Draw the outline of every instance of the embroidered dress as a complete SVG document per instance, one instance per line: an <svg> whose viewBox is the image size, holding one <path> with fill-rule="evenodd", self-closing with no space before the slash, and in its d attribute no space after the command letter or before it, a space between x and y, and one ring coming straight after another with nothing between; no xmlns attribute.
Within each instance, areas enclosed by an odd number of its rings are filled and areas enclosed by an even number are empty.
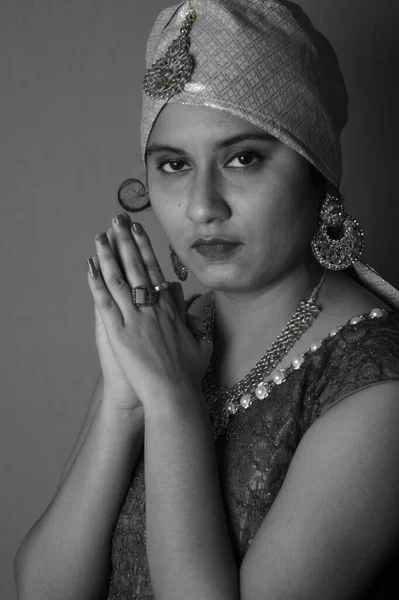
<svg viewBox="0 0 399 600"><path fill-rule="evenodd" d="M233 551L239 567L251 543L280 490L297 447L310 426L332 406L351 394L364 388L399 379L399 313L392 312L382 317L372 319L366 314L363 319L350 321L334 335L326 337L315 351L306 353L305 359L298 369L293 369L282 384L275 387L266 399L255 402L246 410L240 411L231 417L226 431L215 442L222 495ZM144 462L144 449L142 447L114 533L112 543L112 568L108 600L154 600L146 556ZM393 600L399 598L399 586L396 575L399 565L399 550L363 600ZM186 300L186 308L201 294L196 294Z"/></svg>

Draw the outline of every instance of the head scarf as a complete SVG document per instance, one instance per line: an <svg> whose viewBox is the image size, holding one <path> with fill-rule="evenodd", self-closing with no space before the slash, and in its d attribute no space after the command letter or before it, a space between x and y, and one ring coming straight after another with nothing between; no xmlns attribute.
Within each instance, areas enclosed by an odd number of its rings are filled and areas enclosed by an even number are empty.
<svg viewBox="0 0 399 600"><path fill-rule="evenodd" d="M335 51L325 37L314 28L310 20L299 6L286 0L192 0L165 9L158 16L148 39L146 55L147 74L144 86L141 128L141 154L144 162L148 139L154 124L163 107L168 103L177 103L226 111L264 129L304 157L321 172L332 185L339 189L342 173L341 133L348 120L348 98L344 80ZM372 267L358 259L347 271L349 275L399 312L399 291L379 275ZM180 37L183 30L187 36Z"/></svg>
<svg viewBox="0 0 399 600"><path fill-rule="evenodd" d="M340 135L347 121L347 92L336 54L326 38L316 30L301 8L291 2L271 0L193 0L163 10L158 16L148 39L146 57L147 69L164 57L173 41L179 37L180 30L191 11L196 15L189 33L190 53L194 62L192 73L180 90L169 98L151 97L144 91L141 130L141 148L143 161L149 135L156 119L165 104L175 103L223 110L248 121L267 131L303 156L312 164L336 187L340 185L342 170Z"/></svg>

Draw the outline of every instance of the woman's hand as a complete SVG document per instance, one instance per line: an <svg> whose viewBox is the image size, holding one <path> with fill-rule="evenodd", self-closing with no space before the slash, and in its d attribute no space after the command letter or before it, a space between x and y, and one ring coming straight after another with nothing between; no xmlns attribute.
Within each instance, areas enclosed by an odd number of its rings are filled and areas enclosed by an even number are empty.
<svg viewBox="0 0 399 600"><path fill-rule="evenodd" d="M104 398L109 399L114 408L133 409L141 405L140 401L120 366L109 343L106 330L100 312L94 303L95 321L95 339L101 367L104 385ZM108 227L106 230L110 246L121 271L123 267L119 254L114 232L112 227ZM95 266L99 267L98 257L94 257ZM130 227L131 221L127 214L126 219Z"/></svg>
<svg viewBox="0 0 399 600"><path fill-rule="evenodd" d="M191 332L203 330L202 321L190 315L186 321L184 296L181 284L172 283L170 288L159 292L158 302L151 306L134 306L130 288L141 286L153 287L165 281L163 274L146 233L137 234L131 231L129 216L128 222L120 218L120 225L113 219L112 226L120 259L119 265L107 235L102 233L101 239L96 238L97 256L93 257L98 270L98 277L94 278L88 273L88 280L95 304L102 321L110 348L121 370L145 409L155 409L165 391L190 387L198 390L212 354L212 344L203 340L197 341ZM115 366L110 362L114 376L118 372Z"/></svg>

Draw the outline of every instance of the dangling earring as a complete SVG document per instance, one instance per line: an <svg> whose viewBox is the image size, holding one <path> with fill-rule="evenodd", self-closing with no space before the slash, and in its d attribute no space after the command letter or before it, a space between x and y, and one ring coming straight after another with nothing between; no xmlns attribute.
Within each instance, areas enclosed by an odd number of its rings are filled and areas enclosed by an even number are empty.
<svg viewBox="0 0 399 600"><path fill-rule="evenodd" d="M329 193L327 193L320 212L320 220L311 242L312 250L315 257L322 266L331 270L344 270L351 266L361 255L364 247L363 232L358 222L350 215L345 210L344 206L338 198Z"/></svg>
<svg viewBox="0 0 399 600"><path fill-rule="evenodd" d="M174 271L180 281L184 281L188 278L188 273L187 269L180 259L179 259L172 246L170 245L169 244L170 256Z"/></svg>

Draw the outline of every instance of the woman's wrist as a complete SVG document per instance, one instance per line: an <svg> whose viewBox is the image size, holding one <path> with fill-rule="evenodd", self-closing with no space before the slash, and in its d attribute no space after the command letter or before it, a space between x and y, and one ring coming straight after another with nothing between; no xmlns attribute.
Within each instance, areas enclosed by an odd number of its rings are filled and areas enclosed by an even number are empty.
<svg viewBox="0 0 399 600"><path fill-rule="evenodd" d="M196 418L200 415L207 418L208 413L205 399L202 390L188 382L179 382L179 384L167 386L160 392L156 395L159 401L155 402L150 398L143 402L145 418L160 420L167 418L182 418L180 417ZM159 398L163 398L160 403Z"/></svg>
<svg viewBox="0 0 399 600"><path fill-rule="evenodd" d="M126 410L134 410L142 405L136 394L131 387L130 384L125 383L117 384L113 383L109 384L104 380L103 389L103 403L107 405L112 409L125 411Z"/></svg>
<svg viewBox="0 0 399 600"><path fill-rule="evenodd" d="M142 405L139 401L136 406L124 407L122 402L120 402L121 399L115 390L108 390L104 388L102 401L99 407L99 418L112 428L119 428L128 430L133 427L137 431L137 426L144 425L144 410Z"/></svg>

